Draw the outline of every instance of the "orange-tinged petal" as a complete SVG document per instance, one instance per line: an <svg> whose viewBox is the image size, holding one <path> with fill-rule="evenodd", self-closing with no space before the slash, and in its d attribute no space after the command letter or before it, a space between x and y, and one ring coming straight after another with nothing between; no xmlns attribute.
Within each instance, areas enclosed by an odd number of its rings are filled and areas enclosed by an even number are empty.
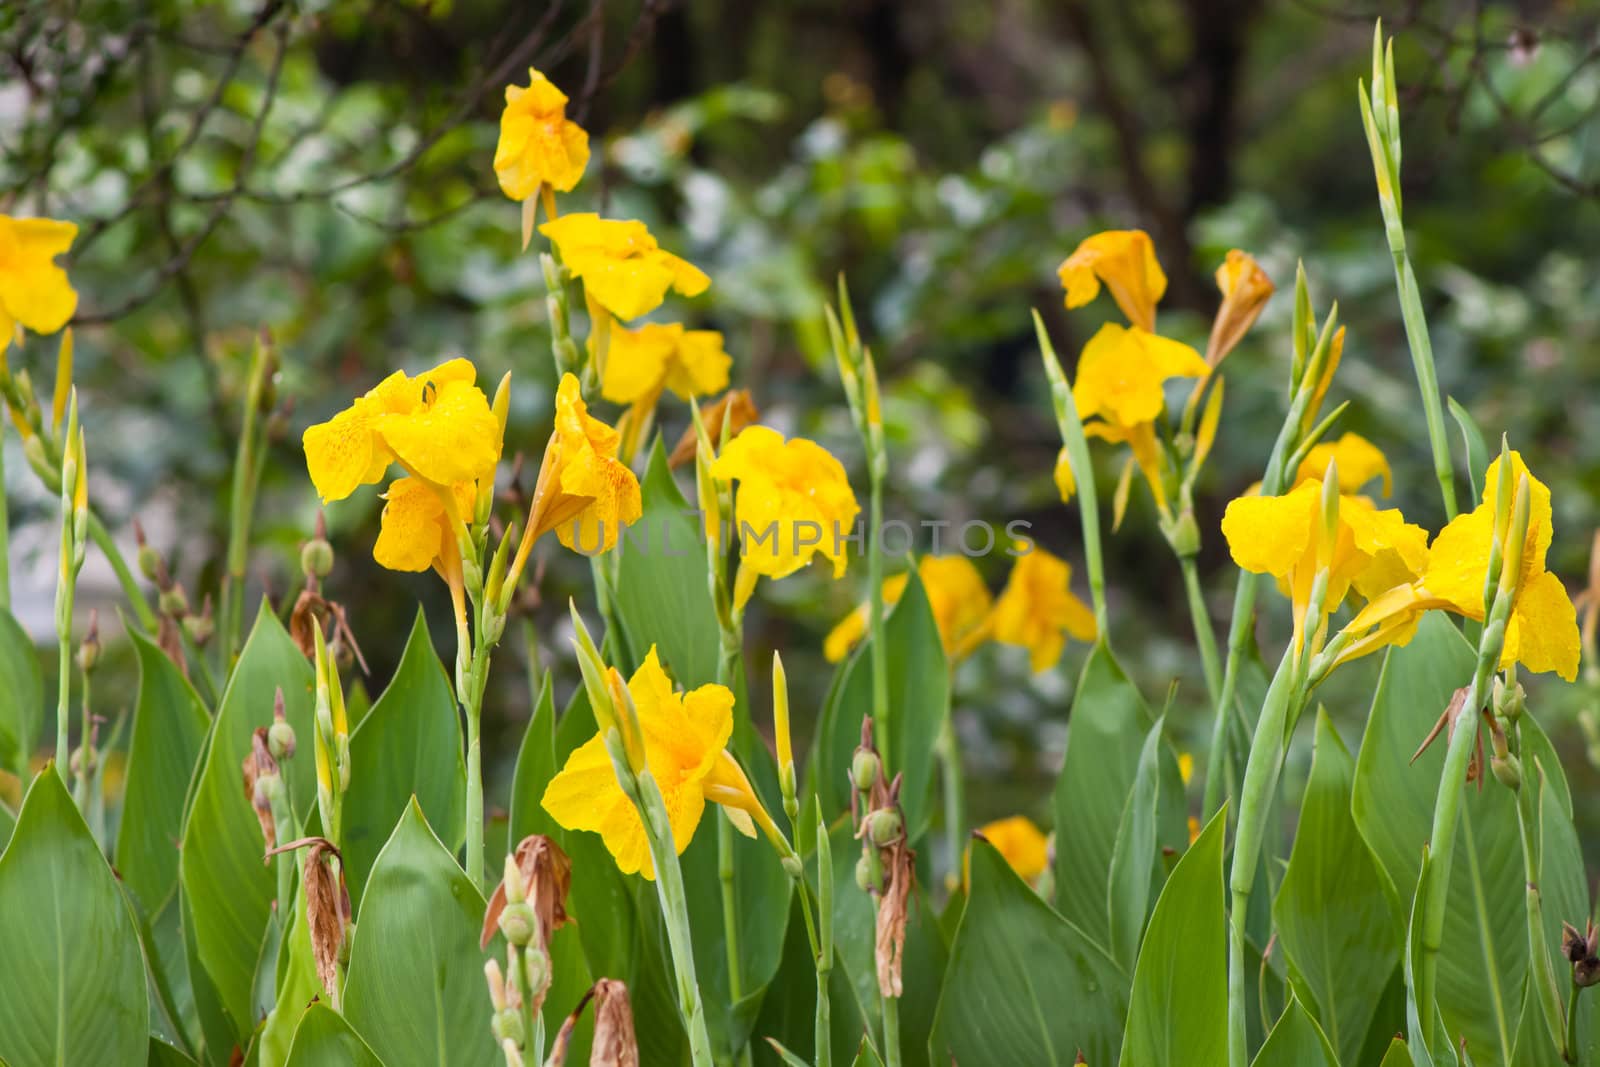
<svg viewBox="0 0 1600 1067"><path fill-rule="evenodd" d="M1085 239L1057 270L1066 294L1066 307L1073 308L1084 305L1096 297L1103 282L1131 323L1147 330L1154 330L1155 308L1165 291L1167 280L1157 260L1151 240L1142 230L1103 231Z"/></svg>

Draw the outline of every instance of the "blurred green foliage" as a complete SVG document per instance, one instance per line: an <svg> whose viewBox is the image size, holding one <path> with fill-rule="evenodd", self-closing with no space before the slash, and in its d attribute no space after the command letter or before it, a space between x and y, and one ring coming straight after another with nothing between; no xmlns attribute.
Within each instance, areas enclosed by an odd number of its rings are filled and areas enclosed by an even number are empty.
<svg viewBox="0 0 1600 1067"><path fill-rule="evenodd" d="M1355 97L1375 14L1391 16L1406 124L1405 195L1444 391L1468 407L1491 438L1507 431L1555 491L1557 536L1550 564L1577 591L1600 514L1600 364L1600 16L1576 3L1547 4L1531 24L1512 5L1421 2L1354 10L1281 0L1018 0L710 2L594 5L392 2L29 0L0 12L0 209L71 218L83 227L69 267L80 294L77 366L97 499L118 528L140 515L196 599L213 586L227 520L227 480L243 376L255 330L271 330L283 351L278 435L264 481L252 575L277 599L298 585L296 554L317 513L297 438L390 370L469 354L487 379L515 372L508 452L541 449L554 385L537 261L518 252L517 208L498 194L491 168L501 88L535 64L568 90L596 142L588 179L563 207L638 217L716 281L708 297L664 311L726 332L736 371L775 426L817 436L866 484L824 342L821 306L844 271L887 383L893 517L1032 522L1040 542L1076 560L1076 521L1058 502L1049 476L1057 446L1027 312L1040 307L1068 362L1107 308L1065 313L1053 269L1082 237L1100 228L1150 228L1172 280L1162 330L1202 347L1216 298L1208 276L1230 246L1252 251L1284 290L1303 259L1319 306L1336 299L1351 331L1334 399L1354 401L1345 426L1378 441L1396 465L1396 502L1425 526L1441 524ZM1077 662L1033 679L1021 654L992 648L961 669L954 702L979 816L1035 806L1061 749L1069 678ZM1200 747L1202 690L1173 565L1139 489L1125 525L1108 543L1113 619L1152 703L1177 678L1178 731ZM1282 410L1290 307L1281 293L1229 364L1224 428L1200 497L1203 578L1221 616L1234 574L1216 525L1226 501L1257 479ZM399 660L409 602L420 598L444 635L446 598L436 579L379 572L369 556L380 501L364 492L328 512L339 561L328 590L346 603L379 687ZM799 716L822 701L821 634L863 594L863 568L838 585L814 578L766 586L752 617L752 665L783 644ZM31 481L13 436L6 441L19 615L48 631L54 502ZM487 768L503 787L530 695L507 645L492 686ZM553 553L532 616L541 659L566 667L565 599L587 576L582 562ZM33 339L10 359L48 382L55 346ZM1284 629L1273 602L1260 631L1268 644ZM687 421L678 407L662 414L670 442ZM1005 557L982 564L998 586ZM1107 449L1101 487L1117 475Z"/></svg>

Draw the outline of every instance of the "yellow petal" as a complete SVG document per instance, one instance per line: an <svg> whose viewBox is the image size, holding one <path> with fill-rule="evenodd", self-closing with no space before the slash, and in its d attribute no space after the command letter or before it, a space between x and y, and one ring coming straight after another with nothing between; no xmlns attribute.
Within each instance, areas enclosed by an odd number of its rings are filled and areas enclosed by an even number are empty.
<svg viewBox="0 0 1600 1067"><path fill-rule="evenodd" d="M1539 572L1524 583L1519 592L1508 627L1500 667L1505 669L1518 662L1532 672L1553 671L1569 683L1576 680L1580 657L1580 638L1574 606L1559 578L1548 572Z"/></svg>
<svg viewBox="0 0 1600 1067"><path fill-rule="evenodd" d="M1030 882L1044 872L1048 865L1048 841L1045 834L1030 820L1023 816L1017 815L982 825L976 832L991 844L1021 878Z"/></svg>
<svg viewBox="0 0 1600 1067"><path fill-rule="evenodd" d="M1069 503L1076 490L1075 478L1070 463L1069 454L1064 445L1059 452L1055 465L1053 474L1056 487L1063 503Z"/></svg>
<svg viewBox="0 0 1600 1067"><path fill-rule="evenodd" d="M399 460L415 473L437 484L452 484L490 476L501 452L501 430L484 393L475 386L456 379L437 386L433 401L408 414L384 414L377 419L374 427Z"/></svg>
<svg viewBox="0 0 1600 1067"><path fill-rule="evenodd" d="M1173 377L1203 377L1210 370L1195 349L1137 328L1125 328L1110 322L1099 329L1082 351L1073 394L1081 418L1098 415L1123 428L1154 420L1165 408L1164 382Z"/></svg>
<svg viewBox="0 0 1600 1067"><path fill-rule="evenodd" d="M1275 497L1247 496L1237 498L1228 504L1222 522L1222 530L1235 563L1247 571L1284 577L1304 558L1311 544L1312 530L1318 511L1321 483L1308 481L1287 495Z"/></svg>
<svg viewBox="0 0 1600 1067"><path fill-rule="evenodd" d="M309 474L318 493L324 503L345 498L359 486L379 482L394 456L373 431L375 416L369 403L359 399L355 405L337 414L329 421L311 426L305 431L302 441Z"/></svg>
<svg viewBox="0 0 1600 1067"><path fill-rule="evenodd" d="M1480 621L1484 616L1484 585L1494 533L1494 519L1491 506L1487 504L1455 517L1435 538L1429 549L1422 583L1431 594L1449 603L1454 611Z"/></svg>
<svg viewBox="0 0 1600 1067"><path fill-rule="evenodd" d="M646 324L635 331L614 323L611 330L602 387L603 398L618 404L630 404L663 389L667 374L667 364L683 331L680 325Z"/></svg>
<svg viewBox="0 0 1600 1067"><path fill-rule="evenodd" d="M1358 493L1372 479L1382 477L1382 494L1389 497L1392 487L1392 471L1384 454L1371 442L1355 433L1345 433L1335 442L1320 442L1309 451L1296 472L1296 484L1309 479L1321 479L1331 459L1336 462L1341 493Z"/></svg>
<svg viewBox="0 0 1600 1067"><path fill-rule="evenodd" d="M410 477L396 480L389 488L380 522L380 532L373 549L374 557L379 564L391 570L416 572L428 570L443 553L454 551L454 540L446 523L444 506L437 493L426 483Z"/></svg>
<svg viewBox="0 0 1600 1067"><path fill-rule="evenodd" d="M1165 292L1167 280L1156 258L1152 242L1146 232L1135 230L1101 232L1085 239L1057 270L1066 294L1066 306L1073 309L1091 301L1104 283L1130 322L1146 330L1154 330L1155 307Z"/></svg>
<svg viewBox="0 0 1600 1067"><path fill-rule="evenodd" d="M76 311L77 295L70 285L66 272L54 263L54 258L68 251L78 229L74 223L43 218L16 219L0 214L0 305L7 317L38 333L53 333L62 328Z"/></svg>
<svg viewBox="0 0 1600 1067"><path fill-rule="evenodd" d="M712 394L727 389L732 358L725 352L723 334L709 330L687 330L680 333L673 357L668 366L665 382L667 388L682 399Z"/></svg>

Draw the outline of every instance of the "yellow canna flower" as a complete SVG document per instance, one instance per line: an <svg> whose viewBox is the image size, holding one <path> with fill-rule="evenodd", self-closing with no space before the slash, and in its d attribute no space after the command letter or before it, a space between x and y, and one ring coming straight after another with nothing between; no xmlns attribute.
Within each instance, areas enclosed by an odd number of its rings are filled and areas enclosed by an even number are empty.
<svg viewBox="0 0 1600 1067"><path fill-rule="evenodd" d="M530 86L507 85L494 166L501 188L508 197L519 202L537 194L542 184L560 192L570 191L581 179L590 155L587 132L564 116L567 97L537 69L529 68Z"/></svg>
<svg viewBox="0 0 1600 1067"><path fill-rule="evenodd" d="M441 487L490 477L503 447L501 428L484 393L474 385L476 370L470 361L458 357L413 377L397 371L331 419L306 429L303 439L308 471L324 503L345 498L359 486L379 482L391 463L398 462L411 474Z"/></svg>
<svg viewBox="0 0 1600 1067"><path fill-rule="evenodd" d="M576 213L542 224L540 232L554 243L564 264L584 283L586 295L621 320L632 320L661 305L669 288L692 298L709 288L710 277L688 262L661 249L642 221L605 220L592 213Z"/></svg>
<svg viewBox="0 0 1600 1067"><path fill-rule="evenodd" d="M437 488L418 478L406 477L396 480L389 486L380 520L380 531L373 548L374 560L390 570L417 572L435 568L445 571L447 561L458 557L457 542L444 497ZM473 483L459 483L451 488L458 519L471 516L477 490Z"/></svg>
<svg viewBox="0 0 1600 1067"><path fill-rule="evenodd" d="M1167 280L1158 262L1149 235L1139 230L1100 232L1084 240L1058 268L1058 275L1065 290L1065 306L1070 309L1086 305L1097 296L1103 282L1132 325L1151 332L1155 326L1155 308L1165 292Z"/></svg>
<svg viewBox="0 0 1600 1067"><path fill-rule="evenodd" d="M841 577L847 566L846 547L860 509L840 461L814 442L799 437L788 441L769 426L749 426L728 442L712 466L712 477L723 482L740 481L734 509L740 529L742 567L748 567L751 573L780 579L802 568L819 553L833 562L834 577Z"/></svg>
<svg viewBox="0 0 1600 1067"><path fill-rule="evenodd" d="M1213 368L1219 365L1250 329L1275 290L1273 283L1250 254L1234 248L1228 252L1223 263L1214 274L1223 299L1215 316L1205 355L1206 363Z"/></svg>
<svg viewBox="0 0 1600 1067"><path fill-rule="evenodd" d="M1229 503L1221 525L1235 563L1249 572L1274 575L1293 603L1297 638L1308 623L1305 617L1318 569L1322 519L1322 480L1308 478L1286 494L1274 497L1242 496ZM1321 610L1324 619L1341 605L1352 588L1364 598L1373 599L1392 587L1413 581L1427 558L1427 534L1421 527L1406 522L1398 509L1377 510L1364 496L1344 495L1339 498L1338 525L1328 562L1329 579ZM1315 630L1323 619L1308 621Z"/></svg>
<svg viewBox="0 0 1600 1067"><path fill-rule="evenodd" d="M1336 464L1341 494L1356 494L1372 479L1381 477L1383 497L1389 497L1392 489L1392 472L1386 457L1378 447L1364 437L1354 433L1344 433L1337 442L1321 442L1311 448L1297 470L1295 483L1320 479L1332 459Z"/></svg>
<svg viewBox="0 0 1600 1067"><path fill-rule="evenodd" d="M917 569L948 660L953 664L976 648L988 634L992 597L977 569L966 556L923 556ZM839 662L866 634L870 618L870 603L863 603L837 624L824 641L824 655L831 662ZM887 578L882 585L885 605L897 604L908 582L906 573Z"/></svg>
<svg viewBox="0 0 1600 1067"><path fill-rule="evenodd" d="M978 828L976 832L991 844L1022 879L1032 884L1049 866L1049 850L1048 837L1026 816L1015 815L988 823Z"/></svg>
<svg viewBox="0 0 1600 1067"><path fill-rule="evenodd" d="M1481 505L1449 522L1429 546L1419 580L1395 587L1358 614L1347 627L1353 632L1411 627L1424 611L1438 607L1480 621L1485 617L1484 587L1495 530L1495 505L1501 473L1498 456L1488 467ZM1519 663L1533 672L1554 671L1568 682L1575 680L1580 659L1580 641L1575 608L1559 578L1545 569L1546 556L1553 537L1551 495L1548 487L1532 476L1518 452L1510 451L1511 476L1518 481L1526 473L1530 483L1529 519L1517 595L1507 625L1500 670Z"/></svg>
<svg viewBox="0 0 1600 1067"><path fill-rule="evenodd" d="M55 257L67 252L78 231L77 224L45 218L17 218L0 213L0 350L7 346L20 326L41 334L54 333L63 327L76 311L77 298L65 271L54 263Z"/></svg>
<svg viewBox="0 0 1600 1067"><path fill-rule="evenodd" d="M995 606L992 618L993 638L1002 643L1029 649L1032 669L1038 673L1059 661L1067 636L1083 642L1095 641L1097 629L1093 611L1070 591L1071 565L1034 544L1031 550L1019 557Z"/></svg>
<svg viewBox="0 0 1600 1067"><path fill-rule="evenodd" d="M1195 349L1136 327L1127 328L1109 323L1102 326L1084 347L1072 396L1088 433L1121 441L1128 430L1155 420L1166 409L1164 382L1173 377L1202 378L1210 369ZM1086 421L1097 415L1104 423L1097 428Z"/></svg>
<svg viewBox="0 0 1600 1067"><path fill-rule="evenodd" d="M608 550L615 546L622 525L632 525L642 515L642 498L637 478L629 467L615 457L621 437L614 428L589 415L575 375L565 373L557 391L554 430L545 450L532 502L527 533L520 547L511 573L518 574L534 541L553 530L563 545L589 553Z"/></svg>
<svg viewBox="0 0 1600 1067"><path fill-rule="evenodd" d="M724 750L732 732L734 696L725 686L707 684L688 692L675 691L653 648L628 683L643 737L646 765L660 788L670 820L674 847L680 855L691 842L709 799L722 804L770 823L736 762ZM598 832L622 873L639 873L652 881L655 873L644 828L634 805L621 790L603 737L597 735L575 750L545 790L541 802L546 811L565 829Z"/></svg>
<svg viewBox="0 0 1600 1067"><path fill-rule="evenodd" d="M617 404L650 403L666 388L684 400L726 390L732 358L724 351L722 333L708 330L686 330L681 324L649 324L634 330L618 327L611 329L608 353L602 383L602 396Z"/></svg>

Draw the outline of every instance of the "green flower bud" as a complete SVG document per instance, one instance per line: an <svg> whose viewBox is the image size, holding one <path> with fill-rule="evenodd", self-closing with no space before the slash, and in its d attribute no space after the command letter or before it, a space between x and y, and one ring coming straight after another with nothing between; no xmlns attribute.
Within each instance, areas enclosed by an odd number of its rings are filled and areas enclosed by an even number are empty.
<svg viewBox="0 0 1600 1067"><path fill-rule="evenodd" d="M533 940L536 928L536 917L531 907L525 901L513 904L508 903L501 913L499 920L499 927L511 944L520 947L529 945Z"/></svg>
<svg viewBox="0 0 1600 1067"><path fill-rule="evenodd" d="M886 848L903 838L903 824L899 813L892 809L880 809L869 814L867 820L868 836L873 844L880 848Z"/></svg>
<svg viewBox="0 0 1600 1067"><path fill-rule="evenodd" d="M214 633L214 622L209 615L186 615L183 620L183 627L188 635L197 645L202 646L206 644Z"/></svg>
<svg viewBox="0 0 1600 1067"><path fill-rule="evenodd" d="M188 604L186 596L181 586L175 584L168 589L161 592L158 601L158 608L163 614L177 618L185 616L188 611Z"/></svg>
<svg viewBox="0 0 1600 1067"><path fill-rule="evenodd" d="M334 562L334 554L331 544L325 539L318 537L308 541L302 546L300 561L302 571L308 578L323 579L330 573Z"/></svg>
<svg viewBox="0 0 1600 1067"><path fill-rule="evenodd" d="M268 732L268 748L274 759L281 760L292 758L295 752L297 739L293 727L286 721L279 720L273 723Z"/></svg>
<svg viewBox="0 0 1600 1067"><path fill-rule="evenodd" d="M865 749L858 749L853 758L851 768L851 780L857 790L864 792L870 790L877 781L881 771L881 763L877 754Z"/></svg>
<svg viewBox="0 0 1600 1067"><path fill-rule="evenodd" d="M525 1036L522 1013L517 1010L509 1008L495 1013L492 1024L492 1029L497 1041L509 1040L520 1046L524 1040Z"/></svg>
<svg viewBox="0 0 1600 1067"><path fill-rule="evenodd" d="M803 874L803 866L799 858L795 856L784 856L781 861L783 867L787 874L793 879L797 880L801 878Z"/></svg>
<svg viewBox="0 0 1600 1067"><path fill-rule="evenodd" d="M535 946L529 946L523 956L527 976L528 992L534 994L543 989L549 977L549 958L543 950Z"/></svg>
<svg viewBox="0 0 1600 1067"><path fill-rule="evenodd" d="M1508 754L1504 757L1498 756L1493 757L1490 762L1492 772L1500 783L1513 790L1520 789L1522 778L1520 763L1514 754Z"/></svg>
<svg viewBox="0 0 1600 1067"><path fill-rule="evenodd" d="M877 888L874 882L871 861L864 855L857 860L855 875L858 888L865 892L871 892Z"/></svg>

